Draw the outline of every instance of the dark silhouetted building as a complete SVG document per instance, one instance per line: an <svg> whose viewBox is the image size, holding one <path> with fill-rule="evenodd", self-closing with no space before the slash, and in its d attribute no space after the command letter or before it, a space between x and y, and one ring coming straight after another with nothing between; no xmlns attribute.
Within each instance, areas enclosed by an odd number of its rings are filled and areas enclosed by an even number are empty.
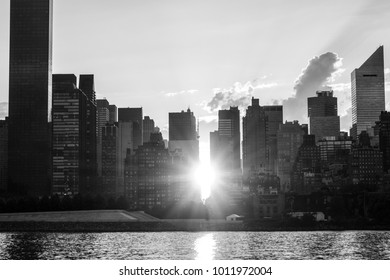
<svg viewBox="0 0 390 280"><path fill-rule="evenodd" d="M143 144L143 112L142 108L119 108L118 111L118 121L121 122L133 122L133 141L134 149L137 149L137 147Z"/></svg>
<svg viewBox="0 0 390 280"><path fill-rule="evenodd" d="M86 111L86 159L85 182L83 182L82 193L91 193L95 192L95 188L97 181L97 108L95 87L94 80L94 75L90 74L84 74L80 75L79 84L79 89L87 96Z"/></svg>
<svg viewBox="0 0 390 280"><path fill-rule="evenodd" d="M382 153L378 147L372 147L370 143L370 137L366 131L362 131L359 136L359 141L358 145L352 148L350 159L350 177L352 184L356 185L360 185L365 187L374 188L371 190L376 190L380 185L382 181L383 175L383 158Z"/></svg>
<svg viewBox="0 0 390 280"><path fill-rule="evenodd" d="M29 193L35 195L42 195L49 194L51 183L51 157L50 130L52 98L52 77L51 73L52 65L52 0L11 0L10 31L9 106L9 145L8 154L9 188L10 192Z"/></svg>
<svg viewBox="0 0 390 280"><path fill-rule="evenodd" d="M340 118L337 114L337 98L333 96L333 91L316 91L317 97L308 97L308 115L310 123L310 134L315 135L317 142L321 140L325 137L338 137L340 132Z"/></svg>
<svg viewBox="0 0 390 280"><path fill-rule="evenodd" d="M313 135L304 135L303 139L303 143L299 149L293 168L291 182L293 191L299 194L310 194L311 192L318 191L321 187L322 178L321 171L321 154L320 147L316 145L315 136Z"/></svg>
<svg viewBox="0 0 390 280"><path fill-rule="evenodd" d="M193 163L197 163L199 160L199 144L197 131L196 126L196 119L193 112L192 113L189 108L187 111L183 111L176 113L169 113L169 150L171 151L180 150L188 162Z"/></svg>
<svg viewBox="0 0 390 280"><path fill-rule="evenodd" d="M252 173L264 172L268 172L267 167L267 152L266 145L267 121L267 117L263 109L259 104L259 99L252 98L252 104L247 108L245 117L243 117L243 168L244 176L247 177Z"/></svg>
<svg viewBox="0 0 390 280"><path fill-rule="evenodd" d="M77 79L75 75L71 74L57 74L53 76L53 121L52 125L53 133L52 141L53 151L52 150L53 160L52 164L53 172L52 178L53 182L52 193L64 196L72 196L84 192L89 181L89 171L87 145L88 134L87 129L88 125L87 116L89 98L83 92L76 87L77 83Z"/></svg>
<svg viewBox="0 0 390 280"><path fill-rule="evenodd" d="M120 152L119 147L120 138L119 135L119 129L117 124L111 124L107 123L106 125L102 127L102 173L101 188L100 192L106 195L110 196L115 197L117 193L120 178L119 155Z"/></svg>
<svg viewBox="0 0 390 280"><path fill-rule="evenodd" d="M116 105L113 104L108 106L109 112L109 121L112 122L118 122L118 110Z"/></svg>
<svg viewBox="0 0 390 280"><path fill-rule="evenodd" d="M218 115L218 131L214 132L211 132L211 142L212 144L210 148L211 157L210 160L219 170L224 171L241 170L240 141L240 112L237 107L230 107L230 110L219 110Z"/></svg>
<svg viewBox="0 0 390 280"><path fill-rule="evenodd" d="M390 112L385 111L381 111L380 119L378 123L379 127L379 147L383 154L383 171L388 174L390 167Z"/></svg>
<svg viewBox="0 0 390 280"><path fill-rule="evenodd" d="M283 124L283 106L279 105L274 105L270 106L263 106L264 111L267 118L266 146L267 150L267 162L269 173L273 174L277 174L277 134L279 127L279 125Z"/></svg>
<svg viewBox="0 0 390 280"><path fill-rule="evenodd" d="M99 177L101 177L102 171L102 130L105 125L106 127L107 122L114 123L115 122L110 122L109 103L106 99L97 99L97 173Z"/></svg>
<svg viewBox="0 0 390 280"><path fill-rule="evenodd" d="M150 141L150 135L155 132L155 124L154 120L149 117L150 116L145 116L143 120L143 143L146 143Z"/></svg>
<svg viewBox="0 0 390 280"><path fill-rule="evenodd" d="M180 176L180 171L181 161L171 155L165 147L161 133L152 133L150 141L138 147L133 156L129 154L126 160L125 177L125 195L129 200L131 204L131 208L136 209L150 210L156 207L163 209L181 201L187 195L189 190L184 188Z"/></svg>
<svg viewBox="0 0 390 280"><path fill-rule="evenodd" d="M7 191L8 179L8 120L7 118L4 120L0 120L0 194L1 192L5 192Z"/></svg>
<svg viewBox="0 0 390 280"><path fill-rule="evenodd" d="M230 110L219 110L218 115L218 131L210 132L210 161L218 176L217 180L211 188L211 194L208 203L214 217L224 217L232 213L239 213L239 208L242 203L242 176L240 152L240 112L237 107L230 107Z"/></svg>
<svg viewBox="0 0 390 280"><path fill-rule="evenodd" d="M277 153L278 165L277 174L280 179L281 190L285 192L289 191L291 188L291 174L294 162L295 162L299 149L303 142L303 137L306 133L298 121L291 122L287 122L279 125L279 129L277 133Z"/></svg>
<svg viewBox="0 0 390 280"><path fill-rule="evenodd" d="M363 131L367 131L376 124L375 123L378 119L381 112L385 110L385 93L384 70L384 53L383 46L381 46L357 69L354 70L351 74L351 87L352 109L352 124L351 135L353 139L357 139L357 136Z"/></svg>

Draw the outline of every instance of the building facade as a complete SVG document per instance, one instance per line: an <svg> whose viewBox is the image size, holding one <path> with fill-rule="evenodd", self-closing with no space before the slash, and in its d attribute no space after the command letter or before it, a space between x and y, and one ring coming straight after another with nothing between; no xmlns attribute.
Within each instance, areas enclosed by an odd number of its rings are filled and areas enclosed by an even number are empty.
<svg viewBox="0 0 390 280"><path fill-rule="evenodd" d="M351 74L351 87L352 109L352 124L351 135L353 139L357 139L357 137L362 131L366 131L373 127L378 120L381 112L385 110L385 93L384 70L384 53L383 46L381 46L357 69L354 70Z"/></svg>
<svg viewBox="0 0 390 280"><path fill-rule="evenodd" d="M42 195L49 194L51 185L51 155L50 132L52 97L52 13L53 7L52 0L11 0L10 31L9 112L9 147L8 152L9 190L13 192L36 195Z"/></svg>
<svg viewBox="0 0 390 280"><path fill-rule="evenodd" d="M154 120L149 117L150 116L145 116L143 120L143 143L146 143L150 141L150 135L155 132L155 124Z"/></svg>
<svg viewBox="0 0 390 280"><path fill-rule="evenodd" d="M169 151L181 150L182 154L188 163L193 164L197 164L199 160L199 144L198 135L196 127L196 119L193 112L192 113L189 108L186 112L184 111L172 113L169 113Z"/></svg>
<svg viewBox="0 0 390 280"><path fill-rule="evenodd" d="M278 163L277 167L277 174L280 179L280 183L281 189L284 192L291 190L291 174L294 162L295 162L299 149L303 142L303 137L305 133L298 121L291 122L287 122L279 125L279 129L277 133L277 159Z"/></svg>
<svg viewBox="0 0 390 280"><path fill-rule="evenodd" d="M271 106L263 106L264 111L267 118L267 129L266 138L267 160L268 168L271 174L277 174L277 133L280 125L283 124L283 106L279 105L273 105Z"/></svg>
<svg viewBox="0 0 390 280"><path fill-rule="evenodd" d="M121 122L133 122L133 141L134 149L137 149L137 147L143 144L143 112L142 108L119 108L118 111L118 121Z"/></svg>
<svg viewBox="0 0 390 280"><path fill-rule="evenodd" d="M53 151L52 152L53 158L52 193L62 196L73 196L81 193L83 188L85 188L88 181L89 172L87 162L87 110L88 97L80 90L76 87L77 83L75 74L58 74L53 76L53 123L52 127L53 131L52 142Z"/></svg>
<svg viewBox="0 0 390 280"><path fill-rule="evenodd" d="M317 97L308 97L308 113L310 128L310 134L315 135L317 142L321 140L325 137L338 137L340 132L340 118L337 113L337 98L333 96L333 91L316 91Z"/></svg>
<svg viewBox="0 0 390 280"><path fill-rule="evenodd" d="M5 192L7 191L8 181L8 120L7 118L4 120L0 120L0 193Z"/></svg>
<svg viewBox="0 0 390 280"><path fill-rule="evenodd" d="M250 173L268 172L266 141L267 129L267 117L263 109L259 104L259 99L252 98L252 104L247 108L245 117L243 117L243 142L242 146L243 150L243 169L244 177L249 177Z"/></svg>

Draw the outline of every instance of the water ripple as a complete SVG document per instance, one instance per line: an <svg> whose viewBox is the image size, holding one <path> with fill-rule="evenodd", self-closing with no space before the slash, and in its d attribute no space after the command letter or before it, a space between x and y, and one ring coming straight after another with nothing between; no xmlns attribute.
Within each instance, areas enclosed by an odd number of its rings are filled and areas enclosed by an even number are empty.
<svg viewBox="0 0 390 280"><path fill-rule="evenodd" d="M92 259L116 260L125 259L129 260L166 259L190 260L195 259L203 260L218 259L249 259L253 260L260 259L274 260L285 259L301 260L306 259L390 259L390 231L346 231L344 232L183 232L109 233L0 233L0 259Z"/></svg>

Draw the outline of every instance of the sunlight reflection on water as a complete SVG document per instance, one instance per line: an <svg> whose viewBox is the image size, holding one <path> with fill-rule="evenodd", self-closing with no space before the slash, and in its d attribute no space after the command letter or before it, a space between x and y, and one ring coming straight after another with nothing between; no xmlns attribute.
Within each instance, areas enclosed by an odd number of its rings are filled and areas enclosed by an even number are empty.
<svg viewBox="0 0 390 280"><path fill-rule="evenodd" d="M346 231L344 232L155 232L137 233L133 232L113 233L0 233L0 259L136 259L140 260L153 259L201 260L224 259L293 259L297 260L306 259L390 259L390 231Z"/></svg>

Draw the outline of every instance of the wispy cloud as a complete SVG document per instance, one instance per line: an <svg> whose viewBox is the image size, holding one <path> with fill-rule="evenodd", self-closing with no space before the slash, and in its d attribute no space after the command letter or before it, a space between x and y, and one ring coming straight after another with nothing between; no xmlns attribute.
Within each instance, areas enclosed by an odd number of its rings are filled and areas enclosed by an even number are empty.
<svg viewBox="0 0 390 280"><path fill-rule="evenodd" d="M272 88L278 86L278 83L274 82L265 82L264 80L268 76L264 76L245 83L237 82L233 84L233 86L227 89L218 88L214 88L213 91L214 96L210 101L205 104L205 110L212 112L222 109L227 109L231 106L237 106L241 108L244 108L250 104L250 100L254 92L257 88L259 90Z"/></svg>
<svg viewBox="0 0 390 280"><path fill-rule="evenodd" d="M184 90L176 92L171 92L165 93L167 92L162 92L162 94L163 94L167 97L173 97L178 95L193 94L199 91L195 89L191 89L189 90Z"/></svg>

